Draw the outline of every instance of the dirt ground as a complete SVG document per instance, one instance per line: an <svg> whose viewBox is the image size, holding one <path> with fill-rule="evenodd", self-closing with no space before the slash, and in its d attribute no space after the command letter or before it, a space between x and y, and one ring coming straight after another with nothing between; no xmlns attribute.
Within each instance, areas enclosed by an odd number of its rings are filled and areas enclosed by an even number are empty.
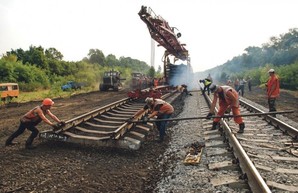
<svg viewBox="0 0 298 193"><path fill-rule="evenodd" d="M136 151L108 148L103 148L83 145L52 142L43 142L37 139L33 143L38 147L33 150L28 150L24 149L24 142L31 132L27 131L16 139L14 140L20 144L10 147L4 147L5 140L12 132L16 130L19 124L19 118L30 109L40 104L40 101L36 101L0 109L0 118L1 122L0 137L0 192L74 192L103 192L152 193L159 178L159 177L166 168L166 164L159 164L159 158L167 148L167 140L170 140L170 134L165 143L158 143L154 141L147 141L140 150ZM55 103L51 111L60 118L66 120L119 99L126 97L126 90L117 92L95 92L77 95L64 99L54 99ZM297 105L298 97L283 91L280 98L277 102L278 110L293 110L297 111ZM253 88L252 92L246 91L245 96L254 101L267 107L266 99L264 96L264 91L258 88ZM174 117L182 110L183 102L175 103L175 112ZM287 116L298 122L298 113L297 112ZM38 127L39 130L50 129L46 124L42 123Z"/></svg>
<svg viewBox="0 0 298 193"><path fill-rule="evenodd" d="M294 113L288 114L284 114L284 116L289 118L296 122L298 122L298 91L289 91L281 90L280 92L280 96L276 101L277 112L278 111L289 111L293 109ZM268 105L265 90L258 87L252 87L252 91L248 91L247 87L244 93L244 97L261 105L267 108L268 108Z"/></svg>

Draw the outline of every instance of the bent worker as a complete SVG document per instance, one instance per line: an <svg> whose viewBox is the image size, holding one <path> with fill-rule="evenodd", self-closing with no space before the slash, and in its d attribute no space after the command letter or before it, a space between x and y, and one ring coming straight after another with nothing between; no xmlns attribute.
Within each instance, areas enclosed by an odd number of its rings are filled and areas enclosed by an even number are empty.
<svg viewBox="0 0 298 193"><path fill-rule="evenodd" d="M157 119L169 119L174 111L174 109L172 105L161 99L156 99L149 97L148 97L145 99L146 105L133 116L133 118L140 115L148 109L150 110L151 114L149 114L147 118L146 116L143 121L144 123L148 121L149 119L154 117L157 116ZM166 129L167 121L160 121L155 123L159 131L159 142L163 142L166 134Z"/></svg>
<svg viewBox="0 0 298 193"><path fill-rule="evenodd" d="M236 90L229 86L220 86L213 84L210 87L211 94L212 93L214 93L214 97L211 105L210 110L207 116L207 119L215 114L214 112L217 101L218 98L219 100L219 109L217 115L219 116L223 116L226 111L230 111L231 110L234 116L236 115L240 115L239 102L239 98L238 94ZM238 116L239 117L234 117L234 121L238 124L239 124L239 129L238 133L243 133L244 131L245 125L243 121L242 117ZM220 120L220 118L214 118L212 128L213 130L216 129L218 124Z"/></svg>
<svg viewBox="0 0 298 193"><path fill-rule="evenodd" d="M45 117L45 115L49 115L52 119L61 125L62 125L66 124L58 118L53 114L52 114L50 110L52 106L55 103L49 98L47 98L42 101L42 105L36 107L29 111L24 115L20 118L20 123L19 127L6 141L5 145L7 146L17 144L13 142L13 140L24 132L26 128L32 132L28 139L26 141L25 145L26 149L32 149L36 147L32 146L33 141L37 136L39 132L35 125L37 125L42 121L43 121L49 125L50 125L56 129L57 129L57 125L53 123Z"/></svg>
<svg viewBox="0 0 298 193"><path fill-rule="evenodd" d="M210 79L206 78L203 80L199 80L199 82L204 84L204 87L202 93L203 95L207 90L208 92L208 97L210 94L210 86L212 83L212 81Z"/></svg>

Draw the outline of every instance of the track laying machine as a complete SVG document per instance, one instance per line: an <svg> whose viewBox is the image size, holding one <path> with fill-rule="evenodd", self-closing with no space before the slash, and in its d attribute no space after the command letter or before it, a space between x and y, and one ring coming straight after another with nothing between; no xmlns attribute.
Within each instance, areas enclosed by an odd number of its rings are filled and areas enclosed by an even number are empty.
<svg viewBox="0 0 298 193"><path fill-rule="evenodd" d="M193 74L192 68L190 65L190 59L188 51L185 47L186 45L182 43L177 39L181 37L181 34L176 27L171 27L167 21L160 16L155 14L151 8L147 8L146 6L142 6L138 14L143 22L147 25L151 38L155 40L158 44L166 49L163 59L164 67L164 74L165 80L167 84L172 85L187 84L189 76ZM174 56L174 63L178 60L187 61L187 65L182 64L178 66L173 64L171 64L169 56ZM183 76L181 81L177 81L177 80L180 76Z"/></svg>

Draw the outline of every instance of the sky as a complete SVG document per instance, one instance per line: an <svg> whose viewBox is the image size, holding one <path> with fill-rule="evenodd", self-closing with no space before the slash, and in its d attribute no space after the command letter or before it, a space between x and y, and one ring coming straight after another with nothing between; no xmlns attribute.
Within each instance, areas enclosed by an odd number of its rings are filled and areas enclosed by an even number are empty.
<svg viewBox="0 0 298 193"><path fill-rule="evenodd" d="M0 0L0 52L1 56L12 49L19 49L28 50L30 46L41 46L46 49L53 47L62 53L65 61L79 61L88 55L90 49L100 49L106 56L113 53L118 59L122 56L129 57L143 61L151 66L151 38L147 26L140 18L138 14L142 5L149 7L158 15L165 19L171 27L176 27L182 35L179 39L180 43L186 44L185 48L189 51L190 59L194 72L204 71L223 64L234 57L242 54L245 48L252 46L260 46L269 41L270 37L276 37L289 31L289 29L298 27L298 14L297 10L298 0L174 0ZM155 44L155 56L154 65L157 70L159 65L163 66L162 59L165 49ZM187 63L179 60L176 64Z"/></svg>

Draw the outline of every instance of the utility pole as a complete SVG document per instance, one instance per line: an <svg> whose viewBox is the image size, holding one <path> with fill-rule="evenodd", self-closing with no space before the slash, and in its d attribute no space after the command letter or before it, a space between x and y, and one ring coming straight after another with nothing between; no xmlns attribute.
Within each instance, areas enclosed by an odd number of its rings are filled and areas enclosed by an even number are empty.
<svg viewBox="0 0 298 193"><path fill-rule="evenodd" d="M155 70L155 40L151 38L151 68L152 66Z"/></svg>

